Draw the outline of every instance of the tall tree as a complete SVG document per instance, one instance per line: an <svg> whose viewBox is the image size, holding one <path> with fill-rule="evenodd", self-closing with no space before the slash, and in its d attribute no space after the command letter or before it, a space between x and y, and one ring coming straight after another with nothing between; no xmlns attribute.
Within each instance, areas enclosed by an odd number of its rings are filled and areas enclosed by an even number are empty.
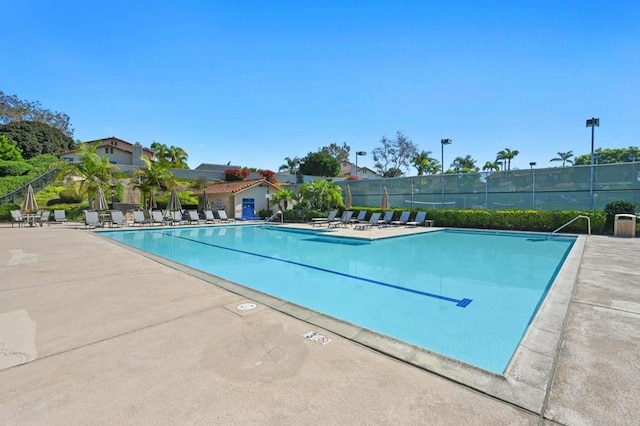
<svg viewBox="0 0 640 426"><path fill-rule="evenodd" d="M14 122L29 121L44 123L58 130L68 137L73 138L73 129L71 128L70 119L67 114L50 110L45 108L37 101L28 101L19 99L16 95L8 95L0 90L0 124L6 124Z"/></svg>
<svg viewBox="0 0 640 426"><path fill-rule="evenodd" d="M498 152L497 155L496 160L506 160L507 170L510 170L510 164L512 159L516 157L519 153L519 151L517 150L512 150L509 148L505 148L505 149Z"/></svg>
<svg viewBox="0 0 640 426"><path fill-rule="evenodd" d="M134 185L140 188L145 201L149 199L150 192L157 189L166 189L174 187L177 182L175 177L168 167L166 163L158 162L154 162L143 156L144 167L138 168L133 175L139 179L139 183Z"/></svg>
<svg viewBox="0 0 640 426"><path fill-rule="evenodd" d="M381 146L375 148L372 152L373 159L375 162L374 166L378 173L384 176L394 175L399 176L403 174L403 170L408 170L411 164L411 160L416 156L418 148L414 143L399 131L397 131L395 139L389 139L384 136L380 141Z"/></svg>
<svg viewBox="0 0 640 426"><path fill-rule="evenodd" d="M59 154L62 152L73 150L75 145L73 139L58 129L42 122L34 121L17 121L6 124L0 124L0 133L15 141L22 152L23 158L28 159L43 154Z"/></svg>
<svg viewBox="0 0 640 426"><path fill-rule="evenodd" d="M301 161L300 168L301 173L305 175L332 177L338 176L341 170L341 166L340 161L327 153L322 151L318 152L310 153Z"/></svg>
<svg viewBox="0 0 640 426"><path fill-rule="evenodd" d="M278 205L281 211L287 210L290 204L296 200L296 194L292 190L288 189L281 189L275 193L271 198L271 202L272 202Z"/></svg>
<svg viewBox="0 0 640 426"><path fill-rule="evenodd" d="M559 152L557 153L558 157L552 158L549 162L562 161L562 167L565 167L566 163L574 164L573 163L575 162L570 158L574 157L573 151L570 151L566 152Z"/></svg>
<svg viewBox="0 0 640 426"><path fill-rule="evenodd" d="M454 159L453 163L453 173L473 173L479 171L479 168L475 166L476 160L471 159L473 158L469 154L464 157L459 156Z"/></svg>
<svg viewBox="0 0 640 426"><path fill-rule="evenodd" d="M626 148L598 148L593 152L598 155L598 164L610 164L640 161L640 148L633 146ZM581 155L575 158L574 165L589 165L591 160L589 153L584 155Z"/></svg>
<svg viewBox="0 0 640 426"><path fill-rule="evenodd" d="M189 168L186 162L188 158L187 152L183 149L172 145L169 148L167 152L167 156L172 168L186 169Z"/></svg>
<svg viewBox="0 0 640 426"><path fill-rule="evenodd" d="M486 161L484 166L482 168L483 171L498 171L500 170L500 166L498 165L497 160L492 162L490 161Z"/></svg>
<svg viewBox="0 0 640 426"><path fill-rule="evenodd" d="M435 159L431 157L432 152L423 150L418 153L413 157L411 161L413 166L416 168L418 176L421 176L426 173L431 173L434 166L438 163Z"/></svg>
<svg viewBox="0 0 640 426"><path fill-rule="evenodd" d="M87 194L89 203L90 207L91 206L98 187L107 188L112 186L114 174L119 168L110 162L108 157L102 157L98 154L97 150L99 142L91 144L86 143L79 146L79 161L75 163L70 163L63 160L52 164L51 168L59 168L58 178L73 177L73 185L75 185L79 194Z"/></svg>
<svg viewBox="0 0 640 426"><path fill-rule="evenodd" d="M285 171L289 173L290 174L296 174L298 170L298 166L300 163L300 159L296 156L292 157L294 158L288 157L284 157L285 163L280 166L279 169L280 172Z"/></svg>
<svg viewBox="0 0 640 426"><path fill-rule="evenodd" d="M341 162L349 160L350 146L345 142L343 142L342 147L335 143L333 143L320 149L320 151L325 153L335 158Z"/></svg>
<svg viewBox="0 0 640 426"><path fill-rule="evenodd" d="M150 147L153 151L154 149L154 153L156 161L168 163L167 159L168 155L168 148L166 144L163 144L159 142L153 141Z"/></svg>
<svg viewBox="0 0 640 426"><path fill-rule="evenodd" d="M11 161L23 161L22 150L18 147L16 142L10 139L4 135L0 135L0 160Z"/></svg>

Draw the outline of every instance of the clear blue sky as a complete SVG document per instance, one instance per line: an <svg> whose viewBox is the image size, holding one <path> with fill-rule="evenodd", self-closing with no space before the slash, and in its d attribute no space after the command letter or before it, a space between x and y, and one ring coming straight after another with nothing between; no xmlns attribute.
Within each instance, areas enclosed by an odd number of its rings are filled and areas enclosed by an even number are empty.
<svg viewBox="0 0 640 426"><path fill-rule="evenodd" d="M640 146L640 3L636 0L604 1L238 1L73 1L23 0L3 3L1 90L71 116L76 139L89 140L113 136L148 146L154 141L182 147L188 152L191 168L203 162L232 164L277 170L285 157L302 156L323 146L346 141L353 149L371 152L383 136L393 137L398 129L419 146L440 160L440 138L452 138L453 144L445 148L445 166L455 157L470 154L480 167L504 147L521 151L511 167L528 168L530 160L545 168L558 151L573 150L576 155L590 153L590 129L585 127L585 119L599 116L602 126L596 129L596 147ZM373 166L371 155L359 158L359 165Z"/></svg>

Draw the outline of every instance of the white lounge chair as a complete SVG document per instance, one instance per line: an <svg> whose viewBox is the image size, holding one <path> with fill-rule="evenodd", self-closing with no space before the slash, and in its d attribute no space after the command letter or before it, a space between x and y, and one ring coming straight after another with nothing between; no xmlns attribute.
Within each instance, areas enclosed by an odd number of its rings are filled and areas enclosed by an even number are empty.
<svg viewBox="0 0 640 426"><path fill-rule="evenodd" d="M330 222L334 221L337 215L338 211L336 210L332 210L326 218L312 218L311 225L314 226L319 226L330 223Z"/></svg>
<svg viewBox="0 0 640 426"><path fill-rule="evenodd" d="M188 220L190 223L194 223L195 222L197 224L203 223L206 221L202 219L200 219L198 212L195 210L189 210L188 212L188 216L189 216Z"/></svg>
<svg viewBox="0 0 640 426"><path fill-rule="evenodd" d="M111 226L126 226L127 224L125 221L124 216L122 212L118 210L112 210L114 211L110 211L111 222Z"/></svg>
<svg viewBox="0 0 640 426"><path fill-rule="evenodd" d="M40 212L40 216L35 218L35 220L39 223L41 227L46 223L49 227L50 225L49 219L51 211L47 210L43 210Z"/></svg>
<svg viewBox="0 0 640 426"><path fill-rule="evenodd" d="M157 210L152 210L150 213L150 217L151 221L150 224L155 225L157 224L162 225L166 224L167 222L163 216L161 211Z"/></svg>
<svg viewBox="0 0 640 426"><path fill-rule="evenodd" d="M137 210L133 212L133 225L140 224L138 225L143 226L145 224L151 225L150 221L145 218L144 213L143 211Z"/></svg>
<svg viewBox="0 0 640 426"><path fill-rule="evenodd" d="M353 211L344 211L340 219L335 221L329 222L328 227L330 228L331 226L338 227L348 227L349 223L350 220L353 214Z"/></svg>
<svg viewBox="0 0 640 426"><path fill-rule="evenodd" d="M103 225L100 221L99 216L97 211L89 211L85 210L83 214L84 219L85 227L93 226L91 227L102 227Z"/></svg>
<svg viewBox="0 0 640 426"><path fill-rule="evenodd" d="M215 223L217 220L214 215L212 210L206 210L204 211L205 217L205 222L208 223Z"/></svg>
<svg viewBox="0 0 640 426"><path fill-rule="evenodd" d="M378 221L378 225L379 227L386 226L390 226L390 223L392 220L394 212L392 211L387 211L382 219Z"/></svg>
<svg viewBox="0 0 640 426"><path fill-rule="evenodd" d="M406 227L408 227L423 226L425 222L426 216L426 212L422 211L421 211L416 214L415 220L411 221L407 221L405 224Z"/></svg>
<svg viewBox="0 0 640 426"><path fill-rule="evenodd" d="M381 213L377 212L372 214L368 222L364 223L355 224L354 229L364 230L373 226L380 226L379 224Z"/></svg>
<svg viewBox="0 0 640 426"><path fill-rule="evenodd" d="M10 213L11 213L12 221L12 228L15 222L16 223L17 223L19 227L23 226L26 222L26 220L22 215L22 213L18 210L11 210Z"/></svg>
<svg viewBox="0 0 640 426"><path fill-rule="evenodd" d="M409 220L410 216L410 212L408 211L403 211L401 214L399 219L394 221L393 219L390 223L391 225L396 226L405 225Z"/></svg>
<svg viewBox="0 0 640 426"><path fill-rule="evenodd" d="M235 218L229 218L227 215L225 210L218 210L218 215L221 221L224 222L235 222Z"/></svg>
<svg viewBox="0 0 640 426"><path fill-rule="evenodd" d="M54 222L57 223L64 223L67 221L66 216L65 210L54 210Z"/></svg>

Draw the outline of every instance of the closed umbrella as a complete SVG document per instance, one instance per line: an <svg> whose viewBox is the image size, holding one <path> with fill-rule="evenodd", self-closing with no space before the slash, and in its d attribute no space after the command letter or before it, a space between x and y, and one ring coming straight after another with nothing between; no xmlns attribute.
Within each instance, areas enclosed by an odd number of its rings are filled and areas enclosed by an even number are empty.
<svg viewBox="0 0 640 426"><path fill-rule="evenodd" d="M104 193L101 187L99 186L97 190L96 198L95 203L95 210L98 211L104 211L109 209L109 207Z"/></svg>
<svg viewBox="0 0 640 426"><path fill-rule="evenodd" d="M157 209L157 204L155 198L155 190L151 190L149 198L149 210L156 209Z"/></svg>
<svg viewBox="0 0 640 426"><path fill-rule="evenodd" d="M199 210L202 211L207 210L208 204L207 200L207 196L206 187L203 191L201 199L199 201Z"/></svg>
<svg viewBox="0 0 640 426"><path fill-rule="evenodd" d="M381 209L384 210L388 209L390 208L389 195L387 190L385 186L383 189L383 193L381 203Z"/></svg>
<svg viewBox="0 0 640 426"><path fill-rule="evenodd" d="M169 211L182 211L182 207L175 188L172 191L169 202L168 207L167 207Z"/></svg>
<svg viewBox="0 0 640 426"><path fill-rule="evenodd" d="M350 187L348 184L347 188L347 192L345 198L345 210L350 210L352 207L352 197L350 189Z"/></svg>
<svg viewBox="0 0 640 426"><path fill-rule="evenodd" d="M37 211L38 210L38 206L37 204L32 186L29 183L26 196L22 207L22 211L25 213L33 213Z"/></svg>

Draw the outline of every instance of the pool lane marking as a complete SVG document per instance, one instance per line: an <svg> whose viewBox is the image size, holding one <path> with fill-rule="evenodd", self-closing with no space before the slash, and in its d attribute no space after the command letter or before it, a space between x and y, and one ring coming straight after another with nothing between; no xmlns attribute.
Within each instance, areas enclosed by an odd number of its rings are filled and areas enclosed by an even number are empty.
<svg viewBox="0 0 640 426"><path fill-rule="evenodd" d="M466 308L473 300L466 298L460 299L456 299L436 294L421 291L392 284L352 275L336 271L315 266L269 256L238 249L230 248L185 237L171 234L163 231L162 234L171 237L181 239L208 246L240 253L272 260L312 269L345 277L367 282L378 285L416 294L454 303L459 307Z"/></svg>

